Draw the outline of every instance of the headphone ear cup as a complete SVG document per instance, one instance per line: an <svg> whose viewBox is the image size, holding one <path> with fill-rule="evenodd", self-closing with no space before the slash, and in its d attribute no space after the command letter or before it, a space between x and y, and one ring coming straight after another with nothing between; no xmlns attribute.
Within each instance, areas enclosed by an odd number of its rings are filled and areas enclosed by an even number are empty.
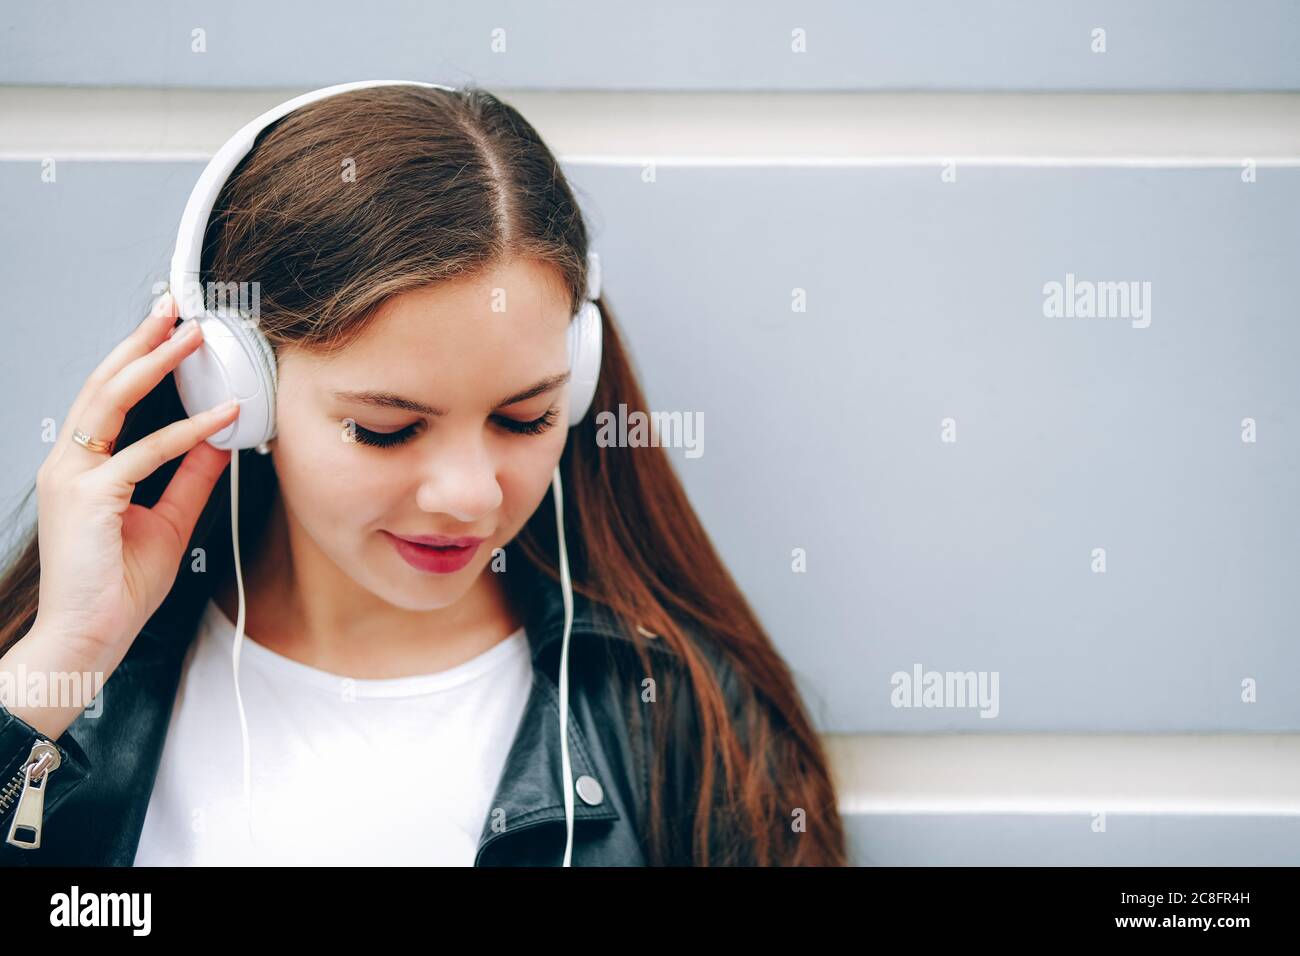
<svg viewBox="0 0 1300 956"><path fill-rule="evenodd" d="M205 343L184 359L174 371L178 393L187 415L193 416L231 397L240 398L241 405L238 417L231 425L206 440L216 448L234 450L255 447L275 437L277 372L273 351L261 331L236 312L217 310L207 312L199 319Z"/></svg>
<svg viewBox="0 0 1300 956"><path fill-rule="evenodd" d="M229 320L238 333L243 336L247 351L253 355L258 365L257 372L260 382L260 392L266 399L266 411L265 424L257 438L250 438L250 445L240 447L253 447L262 445L276 436L278 379L278 369L274 351L254 320L247 319L242 315L235 315Z"/></svg>
<svg viewBox="0 0 1300 956"><path fill-rule="evenodd" d="M571 321L568 330L571 378L568 385L570 405L569 416L569 428L574 427L581 422L589 411L597 386L602 355L603 336L600 309L593 301L586 301Z"/></svg>

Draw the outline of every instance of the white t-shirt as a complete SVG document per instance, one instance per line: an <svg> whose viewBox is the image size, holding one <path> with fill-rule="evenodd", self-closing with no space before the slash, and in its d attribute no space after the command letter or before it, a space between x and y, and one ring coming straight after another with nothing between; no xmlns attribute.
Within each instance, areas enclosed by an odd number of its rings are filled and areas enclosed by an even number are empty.
<svg viewBox="0 0 1300 956"><path fill-rule="evenodd" d="M244 807L241 731L232 673L233 624L214 602L209 602L188 651L134 865L471 865L532 684L531 656L524 628L469 661L440 673L385 679L346 679L289 659L244 636L240 652L240 691L247 721L251 769L252 843Z"/></svg>

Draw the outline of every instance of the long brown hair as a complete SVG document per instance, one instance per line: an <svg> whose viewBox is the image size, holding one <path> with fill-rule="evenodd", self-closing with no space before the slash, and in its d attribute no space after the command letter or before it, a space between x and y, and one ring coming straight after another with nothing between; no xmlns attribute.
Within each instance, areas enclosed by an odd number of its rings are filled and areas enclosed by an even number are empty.
<svg viewBox="0 0 1300 956"><path fill-rule="evenodd" d="M347 347L390 296L519 257L548 263L563 277L576 312L586 286L588 234L578 205L553 153L519 112L487 91L468 86L455 92L395 85L349 92L300 108L266 130L221 191L204 240L203 281L259 283L260 327L276 350L287 345L324 353ZM699 783L691 833L684 838L661 813L665 750L698 742L673 741L653 749L646 845L650 863L844 865L844 835L825 753L805 711L791 674L706 535L663 447L613 447L596 440L595 410L572 431L560 461L573 590L612 609L626 625L645 627L684 664L699 732ZM0 583L0 654L30 628L36 616L40 567L35 528L29 529ZM603 357L593 409L649 410L608 305L602 296ZM269 456L241 455L240 541L256 549L278 486ZM199 518L187 555L200 546L212 566L231 567L228 468ZM170 375L126 415L119 448L185 416ZM191 634L211 591L209 575L182 575L150 623ZM549 494L514 542L532 564L558 582L554 507ZM133 502L152 507L180 463L171 461L137 486ZM704 649L723 656L742 689L727 696ZM645 640L634 639L646 673L654 671Z"/></svg>

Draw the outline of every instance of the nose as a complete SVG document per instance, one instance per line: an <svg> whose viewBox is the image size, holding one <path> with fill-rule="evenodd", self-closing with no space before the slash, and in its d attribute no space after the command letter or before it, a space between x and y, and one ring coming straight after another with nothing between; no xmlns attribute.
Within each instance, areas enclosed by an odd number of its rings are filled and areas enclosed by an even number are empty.
<svg viewBox="0 0 1300 956"><path fill-rule="evenodd" d="M496 473L496 464L481 438L468 436L463 439L439 442L426 460L423 475L417 493L417 504L424 512L449 514L463 524L478 524L484 516L500 507L503 495Z"/></svg>

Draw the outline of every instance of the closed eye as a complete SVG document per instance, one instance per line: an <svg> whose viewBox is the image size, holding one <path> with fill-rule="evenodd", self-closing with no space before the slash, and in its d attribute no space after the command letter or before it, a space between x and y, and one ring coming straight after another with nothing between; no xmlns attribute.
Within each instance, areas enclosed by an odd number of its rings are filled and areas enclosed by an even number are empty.
<svg viewBox="0 0 1300 956"><path fill-rule="evenodd" d="M557 406L553 406L537 419L522 422L504 417L499 417L498 422L509 431L518 434L524 434L533 435L542 433L553 426L558 416L558 410Z"/></svg>
<svg viewBox="0 0 1300 956"><path fill-rule="evenodd" d="M368 445L380 447L387 447L401 444L409 440L418 428L418 424L413 424L393 432L376 432L365 428L351 421L352 432L357 442Z"/></svg>

